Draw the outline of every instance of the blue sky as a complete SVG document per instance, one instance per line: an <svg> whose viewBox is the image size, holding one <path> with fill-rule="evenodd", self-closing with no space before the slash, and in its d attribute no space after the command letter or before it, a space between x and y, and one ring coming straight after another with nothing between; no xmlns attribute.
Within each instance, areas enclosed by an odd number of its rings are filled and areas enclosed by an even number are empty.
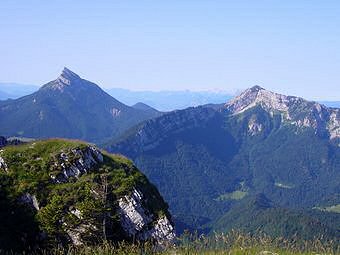
<svg viewBox="0 0 340 255"><path fill-rule="evenodd" d="M240 90L256 84L281 93L302 96L309 99L340 100L340 1L295 1L255 0L243 1L184 0L158 1L128 0L118 1L56 0L52 1L40 0L0 0L0 81L7 81L41 85L55 78L65 66L103 87L119 87L137 90L206 90L216 89L230 91Z"/></svg>

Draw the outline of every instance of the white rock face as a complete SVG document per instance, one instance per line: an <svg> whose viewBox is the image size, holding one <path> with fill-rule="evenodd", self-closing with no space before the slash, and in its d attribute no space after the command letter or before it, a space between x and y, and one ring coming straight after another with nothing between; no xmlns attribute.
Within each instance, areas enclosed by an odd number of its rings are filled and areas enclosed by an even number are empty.
<svg viewBox="0 0 340 255"><path fill-rule="evenodd" d="M254 118L251 118L248 124L248 133L252 136L253 136L259 133L263 130L263 126L262 124L257 122L256 118L252 117Z"/></svg>
<svg viewBox="0 0 340 255"><path fill-rule="evenodd" d="M140 240L154 239L160 244L172 243L174 241L175 237L174 227L166 216L159 218L153 226L150 226L154 219L154 215L150 214L142 205L143 195L139 190L134 189L131 195L119 199L119 210L121 221L122 226L125 232L130 236L134 236Z"/></svg>
<svg viewBox="0 0 340 255"><path fill-rule="evenodd" d="M67 154L63 153L60 154L60 158L59 162L55 162L56 165L60 164L63 169L62 173L56 176L51 176L55 181L59 183L63 182L67 182L68 178L72 177L79 178L83 174L89 171L99 163L103 162L103 156L100 151L96 148L92 146L88 146L85 150L77 149L72 149L73 156L79 158L72 162L70 162Z"/></svg>
<svg viewBox="0 0 340 255"><path fill-rule="evenodd" d="M132 195L123 197L119 199L119 204L121 220L122 226L129 236L135 235L151 222L152 222L152 215L149 215L142 206L142 193L134 189Z"/></svg>
<svg viewBox="0 0 340 255"><path fill-rule="evenodd" d="M121 111L119 109L113 108L112 107L111 112L112 116L114 117L118 117L121 113Z"/></svg>

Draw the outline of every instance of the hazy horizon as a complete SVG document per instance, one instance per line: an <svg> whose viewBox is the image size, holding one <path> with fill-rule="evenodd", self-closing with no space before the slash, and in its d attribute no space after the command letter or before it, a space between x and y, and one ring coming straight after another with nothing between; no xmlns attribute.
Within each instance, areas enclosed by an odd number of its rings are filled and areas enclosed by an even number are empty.
<svg viewBox="0 0 340 255"><path fill-rule="evenodd" d="M83 78L94 82L104 88L121 88L137 91L220 91L234 93L255 85L283 94L300 96L310 100L340 100L340 75L338 71L340 67L340 35L337 31L340 24L340 3L336 1L287 1L283 2L267 1L260 2L246 1L229 2L223 1L172 1L167 3L151 1L71 1L48 2L39 0L24 2L3 0L0 4L0 27L2 34L0 81L30 84L40 86L57 77L65 65Z"/></svg>

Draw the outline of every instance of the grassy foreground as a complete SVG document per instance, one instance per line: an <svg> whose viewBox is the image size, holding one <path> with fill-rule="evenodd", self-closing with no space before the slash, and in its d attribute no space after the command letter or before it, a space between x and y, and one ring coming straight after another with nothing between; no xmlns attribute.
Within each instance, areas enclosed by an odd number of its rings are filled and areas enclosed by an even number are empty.
<svg viewBox="0 0 340 255"><path fill-rule="evenodd" d="M169 246L165 248L156 247L150 243L140 244L132 244L122 243L115 245L109 243L105 243L101 245L92 247L70 247L66 249L60 248L52 250L41 250L31 254L46 254L69 255L76 255L80 254L87 255L118 255L122 254L129 255L197 255L201 254L206 255L218 255L222 254L239 255L247 254L252 255L291 255L296 254L300 255L323 254L340 254L339 240L334 240L322 241L318 239L311 241L301 241L296 238L289 240L281 238L271 238L265 235L261 235L253 236L233 231L227 234L217 234L212 237L201 236L185 234L178 241L177 245Z"/></svg>

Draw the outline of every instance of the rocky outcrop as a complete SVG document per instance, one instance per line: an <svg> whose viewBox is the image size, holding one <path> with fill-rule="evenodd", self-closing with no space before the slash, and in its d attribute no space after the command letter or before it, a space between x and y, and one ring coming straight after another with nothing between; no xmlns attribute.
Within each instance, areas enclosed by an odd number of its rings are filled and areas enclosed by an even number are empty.
<svg viewBox="0 0 340 255"><path fill-rule="evenodd" d="M144 202L145 196L142 192L134 188L131 195L122 197L118 200L120 220L122 228L123 228L127 236L135 238L139 240L147 240L152 239L162 244L174 242L173 241L175 237L174 228L172 224L166 216L158 218L147 209ZM62 168L62 172L52 179L57 183L67 182L70 177L78 178L82 175L96 168L97 165L103 162L103 155L98 149L92 146L87 146L86 148L80 149L81 148L73 149L67 153L64 152L59 154L58 159L54 164L60 166ZM96 231L96 228L92 224L83 223L72 229L66 228L69 236L74 245L83 245L83 235L92 231ZM27 194L21 199L39 210L39 206L35 197ZM76 208L70 211L74 215L80 220L82 219L82 212ZM97 200L100 196L96 193Z"/></svg>
<svg viewBox="0 0 340 255"><path fill-rule="evenodd" d="M252 136L253 136L259 133L263 130L263 125L257 121L256 117L254 117L250 119L248 125L248 133Z"/></svg>
<svg viewBox="0 0 340 255"><path fill-rule="evenodd" d="M122 226L127 235L142 240L146 240L151 239L155 240L159 243L165 244L173 242L175 238L175 234L174 229L172 224L166 216L162 216L158 218L155 224L154 223L156 216L151 214L143 205L143 194L135 188L130 196L125 196L119 199L119 212Z"/></svg>
<svg viewBox="0 0 340 255"><path fill-rule="evenodd" d="M167 205L159 193L129 160L121 156L103 153L93 145L73 141L53 139L45 141L36 141L29 144L9 148L5 147L0 150L0 171L7 176L6 182L1 183L2 188L11 192L11 197L20 207L24 205L33 210L22 210L23 214L33 221L36 228L27 230L29 232L43 243L52 239L63 245L71 244L76 245L93 245L105 240L114 242L123 240L127 241L136 240L142 241L153 240L160 244L170 243L174 238L174 231ZM24 234L18 232L19 240L25 240Z"/></svg>
<svg viewBox="0 0 340 255"><path fill-rule="evenodd" d="M59 156L58 160L54 163L55 167L61 166L62 172L55 176L50 176L54 181L58 183L66 182L71 177L79 178L83 174L87 173L99 163L103 162L103 156L100 151L96 148L92 146L89 146L84 149L72 149L70 154L62 153Z"/></svg>
<svg viewBox="0 0 340 255"><path fill-rule="evenodd" d="M134 189L131 195L119 199L120 216L123 229L129 236L133 236L141 232L143 228L149 224L152 220L152 215L146 212L142 205L142 193Z"/></svg>

